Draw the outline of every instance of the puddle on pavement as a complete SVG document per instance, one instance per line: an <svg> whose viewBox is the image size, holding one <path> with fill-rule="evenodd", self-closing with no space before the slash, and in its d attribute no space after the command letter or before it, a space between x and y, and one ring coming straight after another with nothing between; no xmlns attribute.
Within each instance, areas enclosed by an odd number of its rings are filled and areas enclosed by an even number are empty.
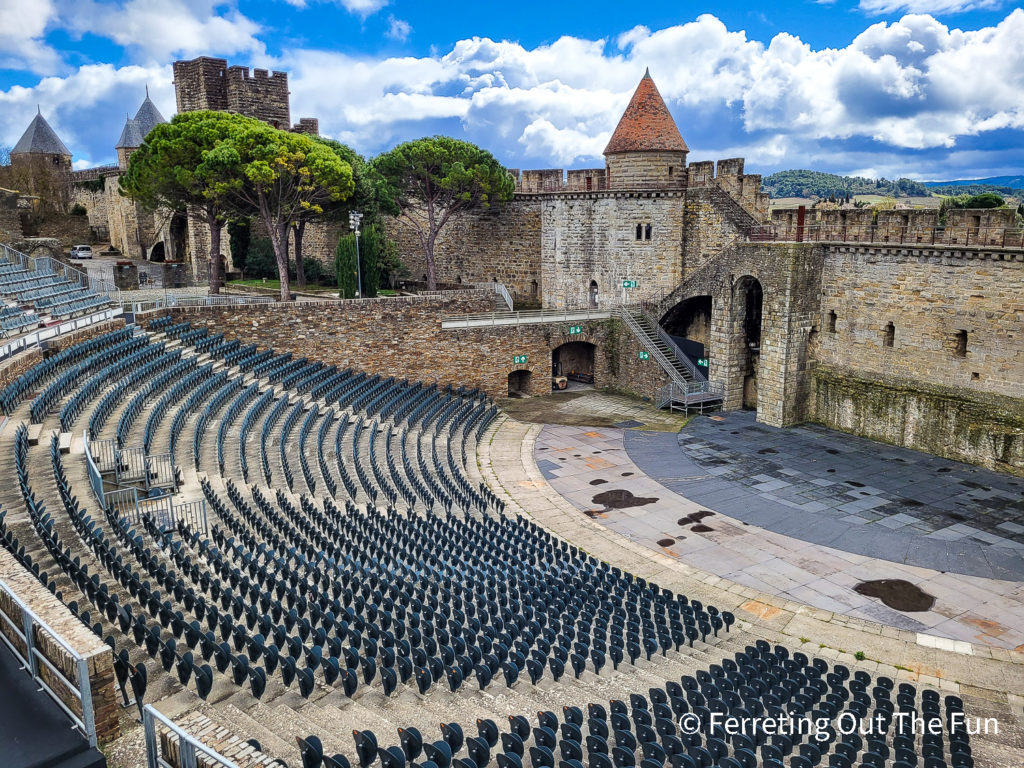
<svg viewBox="0 0 1024 768"><path fill-rule="evenodd" d="M860 488L865 486L865 484L861 482L850 480L846 480L845 484L855 487Z"/></svg>
<svg viewBox="0 0 1024 768"><path fill-rule="evenodd" d="M700 522L702 520L707 517L713 516L715 513L709 510L699 510L679 519L676 523L681 526L685 526ZM698 530L695 527L694 530Z"/></svg>
<svg viewBox="0 0 1024 768"><path fill-rule="evenodd" d="M599 504L604 506L608 509L621 509L642 506L657 502L660 499L652 497L638 497L633 495L630 491L622 489L613 489L595 495L592 499L592 504Z"/></svg>
<svg viewBox="0 0 1024 768"><path fill-rule="evenodd" d="M673 546L676 542L676 540L672 538L665 538L657 541L658 546L666 547Z"/></svg>
<svg viewBox="0 0 1024 768"><path fill-rule="evenodd" d="M911 507L920 507L925 505L923 503L914 499L902 499L901 502L903 505Z"/></svg>
<svg viewBox="0 0 1024 768"><path fill-rule="evenodd" d="M715 529L703 524L698 524L693 526L690 530L697 533L704 533L711 532Z"/></svg>
<svg viewBox="0 0 1024 768"><path fill-rule="evenodd" d="M837 455L841 452L839 450L832 448L826 448L825 452L833 455Z"/></svg>
<svg viewBox="0 0 1024 768"><path fill-rule="evenodd" d="M589 485L595 486L607 483L608 481L604 479L599 479L601 478L590 481Z"/></svg>
<svg viewBox="0 0 1024 768"><path fill-rule="evenodd" d="M964 522L968 520L966 516L959 513L951 512L947 512L946 515L950 518L959 522Z"/></svg>
<svg viewBox="0 0 1024 768"><path fill-rule="evenodd" d="M922 612L930 610L935 602L935 598L912 583L901 579L884 579L861 582L854 587L854 591L859 594L880 599L887 606L895 610L903 612Z"/></svg>
<svg viewBox="0 0 1024 768"><path fill-rule="evenodd" d="M973 489L987 490L991 490L991 488L982 484L969 480L963 480L959 482L962 486Z"/></svg>
<svg viewBox="0 0 1024 768"><path fill-rule="evenodd" d="M946 467L942 467L937 470L938 473L947 473L953 470L950 469L952 468Z"/></svg>
<svg viewBox="0 0 1024 768"><path fill-rule="evenodd" d="M628 477L633 475L635 473L631 472L624 472L620 475L623 477Z"/></svg>
<svg viewBox="0 0 1024 768"><path fill-rule="evenodd" d="M829 473L834 473L837 471L833 468L831 468L826 470Z"/></svg>

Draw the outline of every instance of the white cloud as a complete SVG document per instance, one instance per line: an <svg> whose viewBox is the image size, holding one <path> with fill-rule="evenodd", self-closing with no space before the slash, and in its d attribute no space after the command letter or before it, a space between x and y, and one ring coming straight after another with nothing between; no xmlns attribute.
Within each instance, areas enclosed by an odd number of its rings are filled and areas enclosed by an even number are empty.
<svg viewBox="0 0 1024 768"><path fill-rule="evenodd" d="M879 15L902 12L928 14L952 14L978 10L989 10L999 8L1004 4L1003 0L860 0L859 9L867 13Z"/></svg>
<svg viewBox="0 0 1024 768"><path fill-rule="evenodd" d="M388 4L388 0L340 0L341 5L349 12L365 18L375 13Z"/></svg>
<svg viewBox="0 0 1024 768"><path fill-rule="evenodd" d="M223 0L127 0L117 3L105 3L94 0L59 0L63 5L60 11L70 33L80 35L88 33L107 38L132 51L135 58L141 61L163 63L173 58L203 55L262 54L266 47L259 39L260 26Z"/></svg>
<svg viewBox="0 0 1024 768"><path fill-rule="evenodd" d="M55 10L50 0L4 0L0 9L0 68L48 74L55 72L60 67L60 58L55 50L43 40L47 27L55 17Z"/></svg>
<svg viewBox="0 0 1024 768"><path fill-rule="evenodd" d="M256 53L260 65L289 71L293 116L318 116L323 131L371 155L403 140L439 132L460 135L492 150L499 159L520 167L600 164L602 151L645 67L649 67L696 159L745 155L749 164L807 167L814 161L831 168L893 168L901 158L911 168L923 167L924 155L977 162L984 176L999 156L969 138L997 130L1024 131L1024 46L1024 10L1016 9L996 25L977 30L954 29L925 14L910 14L897 21L871 24L845 47L816 49L792 34L780 33L764 43L730 29L714 16L704 15L691 22L658 30L639 26L607 39L590 40L567 36L529 49L515 42L473 37L422 57L377 57L294 48L275 59ZM0 92L0 107L10 98L19 135L37 100L64 98L70 116L89 70L85 68L69 78L44 80L35 88ZM93 148L87 129L71 122L68 132L79 132L93 156L105 156L121 128ZM125 100L114 113L137 107L135 91L123 88L129 69L109 70ZM254 28L236 25L237 45L259 47ZM179 9L196 9L215 0L175 0ZM1014 147L1003 147L1001 156L1024 162ZM170 31L160 50L182 45ZM147 8L151 0L128 0L126 7ZM10 136L7 115L0 115L0 129ZM127 20L111 34L127 34ZM167 102L174 105L166 76Z"/></svg>
<svg viewBox="0 0 1024 768"><path fill-rule="evenodd" d="M408 22L390 15L388 18L389 27L386 34L391 39L401 42L405 42L412 31L412 27Z"/></svg>

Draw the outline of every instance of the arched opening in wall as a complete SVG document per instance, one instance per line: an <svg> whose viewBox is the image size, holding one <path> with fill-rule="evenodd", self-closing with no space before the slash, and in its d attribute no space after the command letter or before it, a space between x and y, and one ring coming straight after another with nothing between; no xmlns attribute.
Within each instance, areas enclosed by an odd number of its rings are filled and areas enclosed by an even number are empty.
<svg viewBox="0 0 1024 768"><path fill-rule="evenodd" d="M163 241L159 241L151 249L148 256L148 260L151 262L164 262L166 259L165 245Z"/></svg>
<svg viewBox="0 0 1024 768"><path fill-rule="evenodd" d="M758 394L758 375L761 344L761 333L763 302L763 289L760 282L755 277L747 275L741 278L736 283L734 296L743 343L743 351L741 355L741 369L743 373L743 408L756 409Z"/></svg>
<svg viewBox="0 0 1024 768"><path fill-rule="evenodd" d="M707 376L707 361L710 356L712 297L708 295L688 298L674 306L661 318L660 325L676 345L693 363L702 367L703 372Z"/></svg>
<svg viewBox="0 0 1024 768"><path fill-rule="evenodd" d="M539 284L537 280L532 280L531 285L531 290L530 294L532 299L537 299L539 294Z"/></svg>
<svg viewBox="0 0 1024 768"><path fill-rule="evenodd" d="M530 393L532 378L532 372L528 370L515 370L508 374L508 397L528 397Z"/></svg>
<svg viewBox="0 0 1024 768"><path fill-rule="evenodd" d="M589 304L591 308L598 308L598 285L596 281L591 279L589 289Z"/></svg>
<svg viewBox="0 0 1024 768"><path fill-rule="evenodd" d="M170 242L170 259L177 261L185 261L186 250L188 223L188 218L184 213L178 212L173 215L169 226Z"/></svg>
<svg viewBox="0 0 1024 768"><path fill-rule="evenodd" d="M592 388L595 382L595 357L596 347L592 343L580 341L564 343L552 351L552 390L575 390Z"/></svg>

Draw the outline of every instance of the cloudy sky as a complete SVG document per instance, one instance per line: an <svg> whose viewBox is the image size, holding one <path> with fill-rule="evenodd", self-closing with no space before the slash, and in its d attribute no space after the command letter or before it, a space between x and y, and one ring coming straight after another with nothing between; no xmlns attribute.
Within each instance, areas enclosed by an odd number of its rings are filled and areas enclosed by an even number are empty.
<svg viewBox="0 0 1024 768"><path fill-rule="evenodd" d="M601 166L601 152L645 67L649 68L691 149L690 160L744 156L749 170L766 173L791 167L923 179L970 178L1023 172L1024 152L1024 10L1002 0L797 0L769 4L737 0L715 6L673 0L626 3L603 0L520 0L516 3L404 0L0 0L0 145L14 145L38 106L73 152L76 168L111 162L126 112L135 113L147 87L166 118L175 112L171 62L204 54L290 73L293 123L301 116L318 116L322 131L370 156L400 141L441 132L486 146L510 168Z"/></svg>

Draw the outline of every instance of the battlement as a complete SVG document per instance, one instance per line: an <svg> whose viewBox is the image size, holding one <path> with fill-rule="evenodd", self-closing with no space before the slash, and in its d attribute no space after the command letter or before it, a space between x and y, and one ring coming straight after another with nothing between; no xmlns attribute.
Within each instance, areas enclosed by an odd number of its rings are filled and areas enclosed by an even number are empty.
<svg viewBox="0 0 1024 768"><path fill-rule="evenodd" d="M687 170L687 187L694 188L716 185L727 193L743 207L762 221L767 215L770 196L761 191L762 179L761 174L744 174L744 158L728 158L715 161L698 161L690 163Z"/></svg>
<svg viewBox="0 0 1024 768"><path fill-rule="evenodd" d="M228 66L226 59L199 57L192 60L174 62L173 68L178 112L211 110L231 112L262 120L277 128L286 129L291 127L289 101L288 76L286 72L252 69L245 66Z"/></svg>
<svg viewBox="0 0 1024 768"><path fill-rule="evenodd" d="M508 169L515 181L515 189L517 193L531 194L565 192L607 191L606 172L604 168L570 170L567 172L562 169L546 169L532 170Z"/></svg>
<svg viewBox="0 0 1024 768"><path fill-rule="evenodd" d="M772 210L770 227L751 233L751 239L788 241L864 243L889 243L935 245L965 245L1018 248L1024 246L1024 234L1015 225L1014 211L1010 209L954 209L949 212L945 225L940 225L937 211L933 209L918 209L875 211L871 209L808 209L792 208Z"/></svg>

